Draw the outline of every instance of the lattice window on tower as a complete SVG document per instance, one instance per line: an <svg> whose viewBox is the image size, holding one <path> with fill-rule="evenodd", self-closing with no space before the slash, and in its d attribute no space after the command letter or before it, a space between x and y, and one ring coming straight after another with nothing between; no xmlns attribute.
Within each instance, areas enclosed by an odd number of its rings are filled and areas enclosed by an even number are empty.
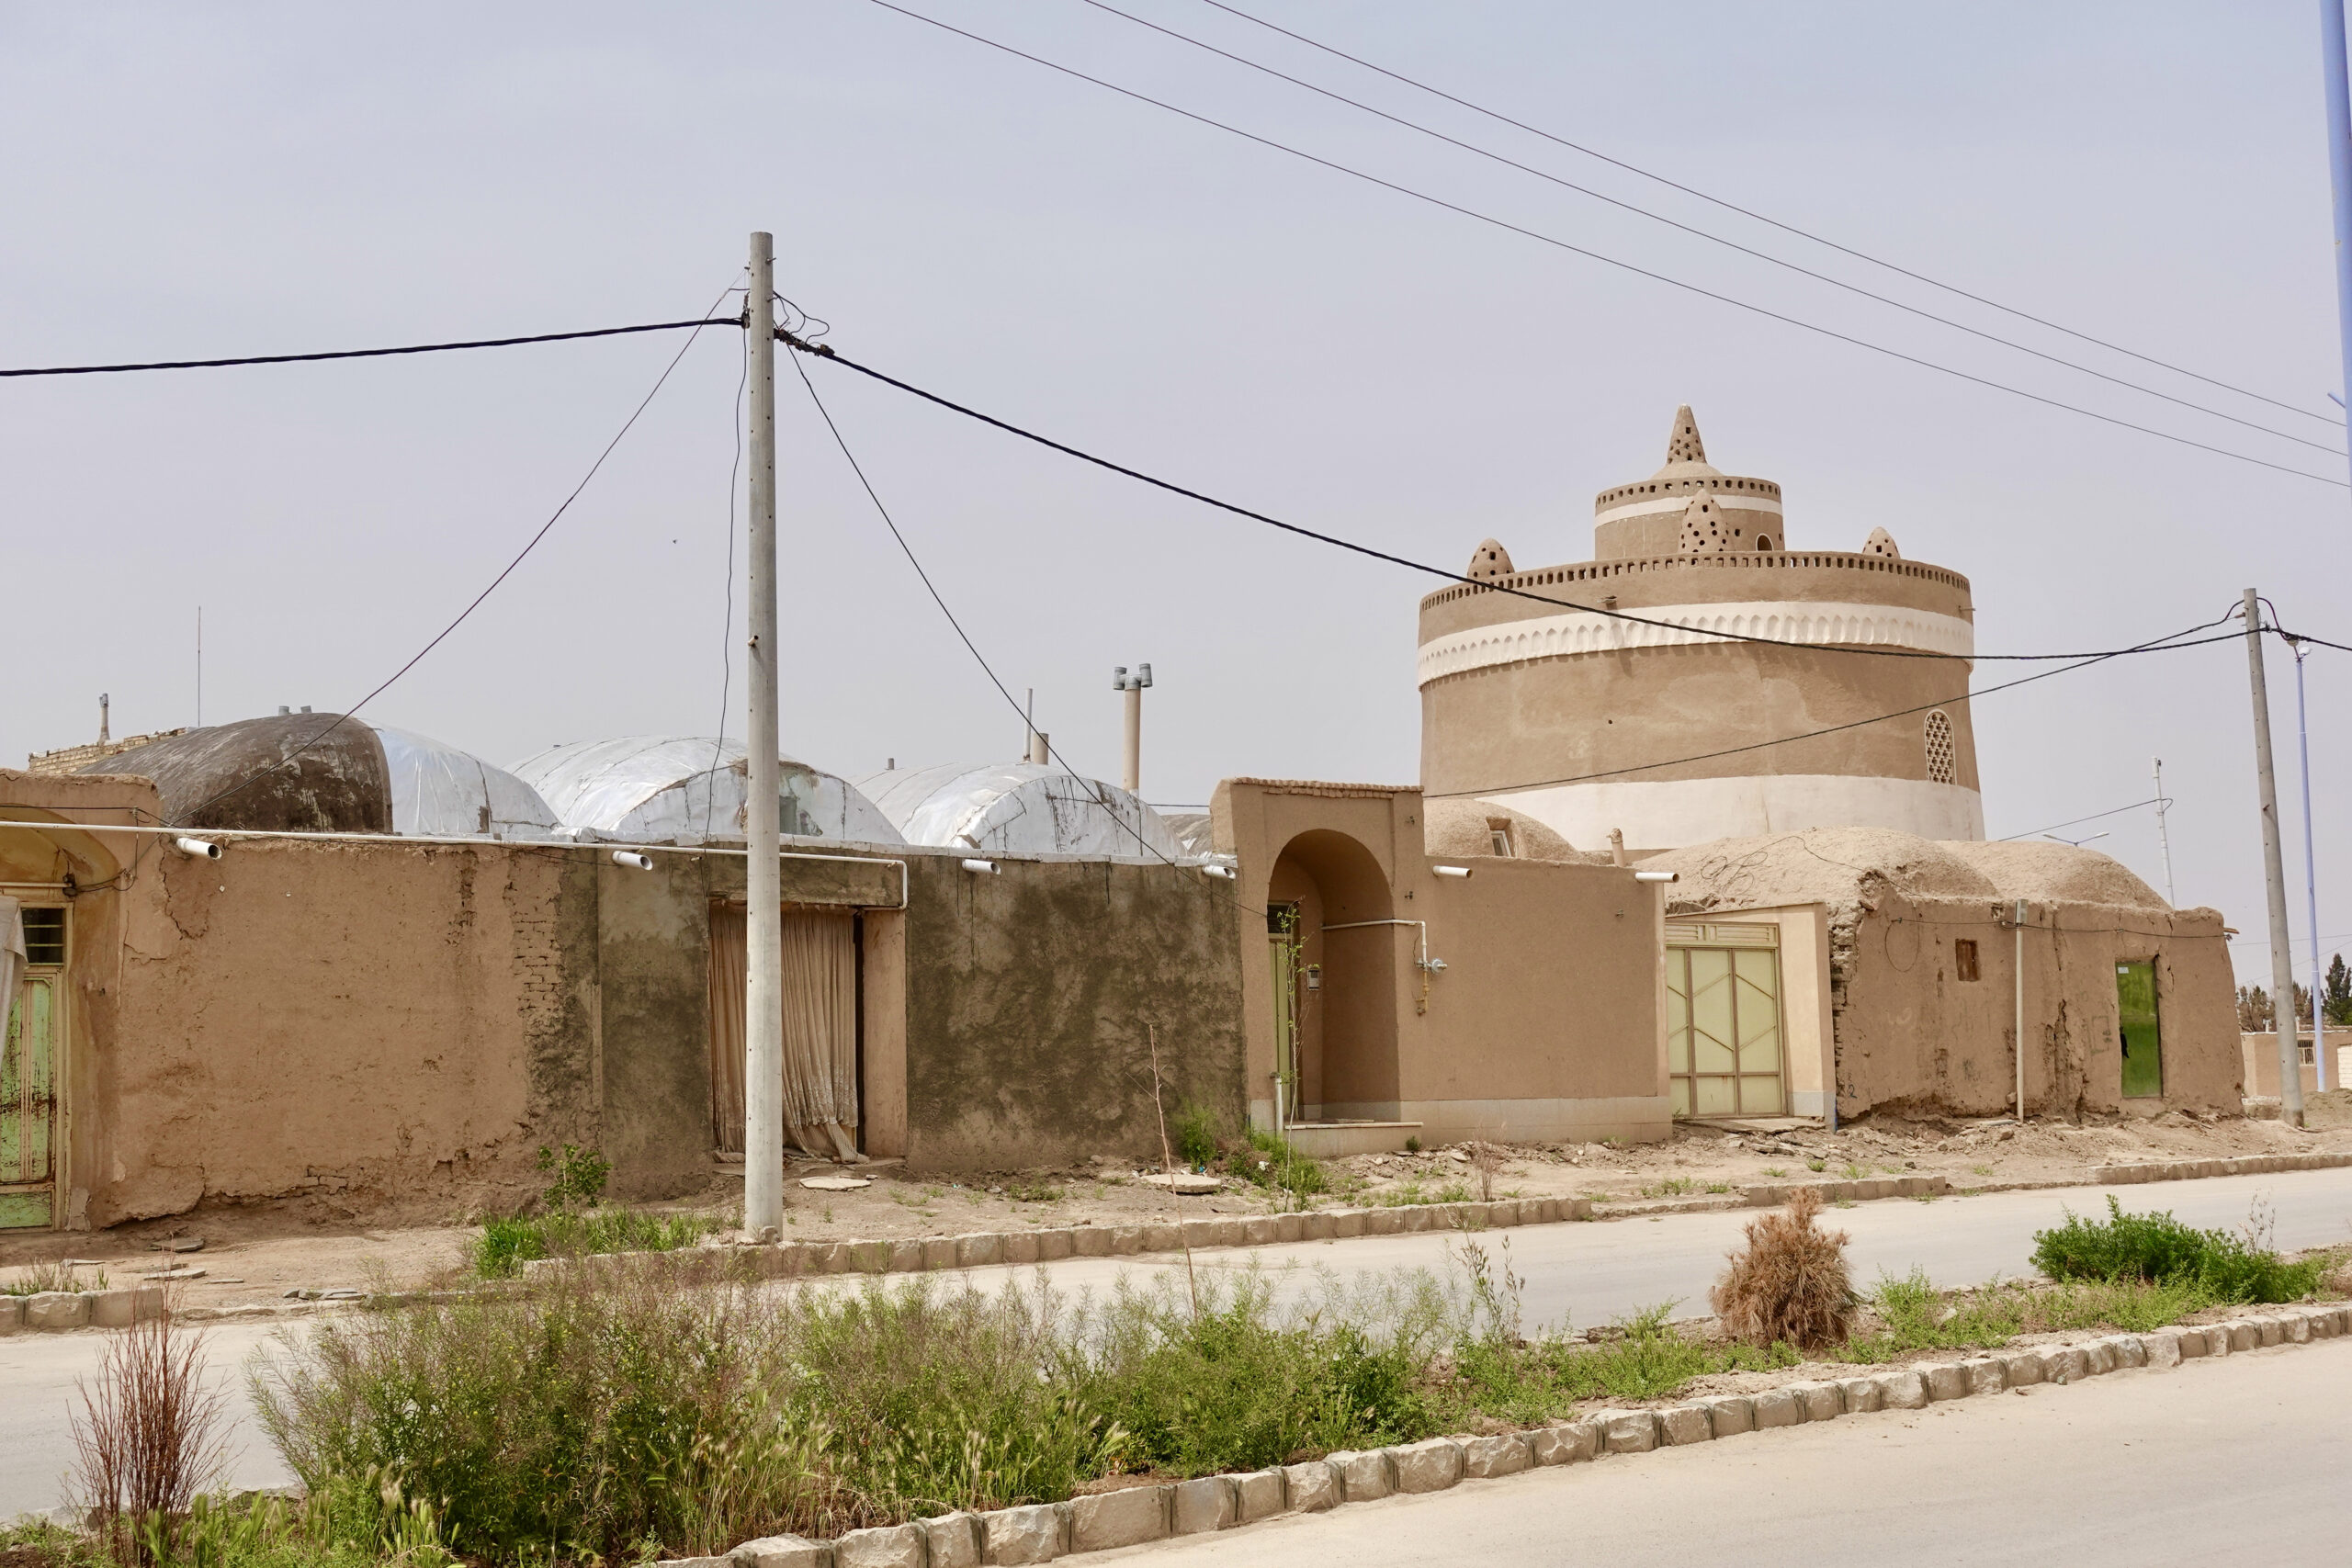
<svg viewBox="0 0 2352 1568"><path fill-rule="evenodd" d="M1957 778L1956 746L1951 720L1944 710L1935 709L1927 714L1925 725L1925 746L1928 775L1930 781L1940 784L1955 784Z"/></svg>

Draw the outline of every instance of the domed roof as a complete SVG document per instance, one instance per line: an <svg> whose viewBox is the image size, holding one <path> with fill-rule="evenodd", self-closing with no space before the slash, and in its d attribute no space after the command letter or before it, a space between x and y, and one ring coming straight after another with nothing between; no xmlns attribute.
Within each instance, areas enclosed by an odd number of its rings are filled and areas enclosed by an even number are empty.
<svg viewBox="0 0 2352 1568"><path fill-rule="evenodd" d="M1891 535L1884 527L1874 527L1871 532L1864 545L1862 553L1891 558L1900 558L1900 553Z"/></svg>
<svg viewBox="0 0 2352 1568"><path fill-rule="evenodd" d="M1497 856L1499 852L1494 839L1498 827L1507 834L1511 858L1550 862L1607 862L1607 854L1580 852L1557 831L1524 813L1485 800L1456 796L1425 799L1423 808L1423 848L1432 857L1457 859Z"/></svg>
<svg viewBox="0 0 2352 1568"><path fill-rule="evenodd" d="M631 842L687 844L744 838L748 779L747 750L736 739L706 737L640 736L557 745L515 764L514 773L538 790L573 836ZM788 758L781 759L781 830L786 835L887 845L904 841L884 813L846 780Z"/></svg>
<svg viewBox="0 0 2352 1568"><path fill-rule="evenodd" d="M1869 883L1906 897L2086 903L2165 909L2165 901L2143 882L2106 854L2062 843L1929 840L1891 829L1848 828L1814 829L1754 838L1720 840L1667 852L1641 862L1645 868L1679 871L1682 880L1668 895L1677 908L1758 908L1803 903L1852 903Z"/></svg>
<svg viewBox="0 0 2352 1568"><path fill-rule="evenodd" d="M954 764L872 773L857 782L909 843L959 848L979 854L1036 855L1054 854L1176 860L1187 852L1157 811L1124 789L1044 765L1023 763Z"/></svg>
<svg viewBox="0 0 2352 1568"><path fill-rule="evenodd" d="M338 714L304 712L266 716L173 735L87 764L80 773L144 777L155 784L167 818L178 825L220 829L380 833L409 836L549 839L560 834L559 817L527 783L465 751L430 738Z"/></svg>

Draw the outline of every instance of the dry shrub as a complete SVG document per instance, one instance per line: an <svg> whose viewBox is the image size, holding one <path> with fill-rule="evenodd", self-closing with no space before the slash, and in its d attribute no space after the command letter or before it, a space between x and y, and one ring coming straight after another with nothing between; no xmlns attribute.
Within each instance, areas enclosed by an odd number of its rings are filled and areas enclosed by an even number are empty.
<svg viewBox="0 0 2352 1568"><path fill-rule="evenodd" d="M1747 1248L1731 1256L1729 1267L1713 1288L1713 1303L1729 1338L1766 1348L1779 1342L1808 1349L1843 1342L1856 1301L1843 1250L1849 1237L1843 1232L1824 1232L1815 1224L1822 1204L1817 1190L1801 1187L1784 1210L1762 1216L1747 1224Z"/></svg>
<svg viewBox="0 0 2352 1568"><path fill-rule="evenodd" d="M169 1311L118 1332L105 1353L94 1385L80 1384L81 1408L72 1418L74 1488L102 1541L117 1562L147 1563L166 1553L173 1532L199 1495L221 1481L226 1466L223 1391L205 1386L204 1336L185 1329Z"/></svg>

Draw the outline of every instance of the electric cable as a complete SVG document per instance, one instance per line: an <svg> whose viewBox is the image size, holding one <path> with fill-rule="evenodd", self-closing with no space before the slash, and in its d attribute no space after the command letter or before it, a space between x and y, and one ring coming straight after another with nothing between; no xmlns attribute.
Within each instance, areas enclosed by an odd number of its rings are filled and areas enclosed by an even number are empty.
<svg viewBox="0 0 2352 1568"><path fill-rule="evenodd" d="M181 825L221 800L243 791L272 772L288 767L321 743L356 713L411 671L459 626L527 558L570 509L662 389L699 336L702 326L713 324L744 326L744 320L708 319L681 324L695 329L609 442L603 447L582 479L506 566L447 625L418 651L362 698L334 716L300 746L274 762L221 789L180 815ZM715 309L728 291L722 290L710 308Z"/></svg>
<svg viewBox="0 0 2352 1568"><path fill-rule="evenodd" d="M2085 657L2079 660L2029 674L2011 681L1919 705L1801 733L1677 758L1575 775L1469 790L1426 793L1429 798L1486 796L1623 776L1764 750L1847 731L1942 707L1951 706L2133 653L2171 651L2236 640L2245 635L2235 631L2189 641L2178 640L2231 619L2228 615L2131 649Z"/></svg>
<svg viewBox="0 0 2352 1568"><path fill-rule="evenodd" d="M2049 833L2055 829L2099 819L2152 806L2164 804L2167 797L2152 797L2143 801L2016 834L2007 835L1993 841L2008 842Z"/></svg>
<svg viewBox="0 0 2352 1568"><path fill-rule="evenodd" d="M1923 650L1800 641L1690 626L1609 606L1577 603L1502 582L1476 579L1266 514L1148 474L1002 420L899 379L846 356L830 344L812 344L781 330L778 338L797 351L842 367L945 409L1047 448L1166 491L1323 544L1462 585L1639 625L1734 642L1822 652L1879 657L1953 660L2044 662L2098 660L2147 650L2144 644L2119 649L2034 654L1950 654Z"/></svg>
<svg viewBox="0 0 2352 1568"><path fill-rule="evenodd" d="M1223 0L1201 0L1216 9L1424 93L1726 210L1957 297L2167 371L2341 429L2342 421L2139 352L1928 276L1725 199L1486 107L1249 13Z"/></svg>
<svg viewBox="0 0 2352 1568"><path fill-rule="evenodd" d="M797 355L790 359L822 421L872 503L933 602L993 687L1017 715L1024 711L970 637L914 552L851 449ZM1179 864L1127 822L1102 794L1099 783L1081 774L1049 739L1043 736L1048 752L1071 778L1091 789L1097 805L1146 851L1174 870ZM799 347L802 341L779 328L778 338ZM1226 891L1240 908L1248 909L1229 889Z"/></svg>
<svg viewBox="0 0 2352 1568"><path fill-rule="evenodd" d="M2097 422L2335 488L2352 489L2352 479L2335 479L2171 433L1968 372L1690 283L1306 151L1092 75L885 0L869 0L870 4L989 48L1311 164L1475 220L1656 282L1893 359Z"/></svg>
<svg viewBox="0 0 2352 1568"><path fill-rule="evenodd" d="M734 454L730 468L727 509L727 542L722 626L722 690L711 771L715 778L723 759L724 734L731 691L732 649L731 633L733 571L736 532L736 498L742 457L743 401L748 384L751 334L747 323L753 318L747 285L744 320L747 325L740 344L741 367L734 405ZM709 837L716 800L716 788L706 793L705 838Z"/></svg>
<svg viewBox="0 0 2352 1568"><path fill-rule="evenodd" d="M706 318L702 319L479 340L446 342L379 348L189 360L56 367L0 368L0 378L91 375L302 363L393 356L552 343L689 329L713 325L741 325L740 320Z"/></svg>
<svg viewBox="0 0 2352 1568"><path fill-rule="evenodd" d="M1682 232L1870 300L2084 375L2340 458L2348 456L2344 450L2183 398L1992 333L1758 249L1583 185L1340 93L1117 7L1107 0L1079 0L1081 4L1374 117Z"/></svg>

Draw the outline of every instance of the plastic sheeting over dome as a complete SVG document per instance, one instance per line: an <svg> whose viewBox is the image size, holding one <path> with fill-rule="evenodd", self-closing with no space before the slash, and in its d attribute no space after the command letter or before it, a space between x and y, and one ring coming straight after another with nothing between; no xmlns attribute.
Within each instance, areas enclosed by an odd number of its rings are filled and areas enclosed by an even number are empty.
<svg viewBox="0 0 2352 1568"><path fill-rule="evenodd" d="M511 773L430 738L385 727L371 727L383 750L388 775L393 834L419 836L490 836L503 839L546 839L559 836L562 828L557 814L535 789Z"/></svg>
<svg viewBox="0 0 2352 1568"><path fill-rule="evenodd" d="M168 820L196 828L542 840L561 837L560 818L530 785L507 772L438 740L337 714L306 712L268 716L179 733L87 764L78 772L142 777L154 782Z"/></svg>
<svg viewBox="0 0 2352 1568"><path fill-rule="evenodd" d="M705 737L637 737L556 745L516 764L514 773L543 796L571 835L626 842L680 843L741 840L746 834L747 750L740 741ZM905 842L891 820L852 784L788 758L782 761L782 833L879 845Z"/></svg>
<svg viewBox="0 0 2352 1568"><path fill-rule="evenodd" d="M1155 809L1123 789L1042 765L1023 762L983 765L956 764L874 773L857 782L910 843L964 849L983 854L1034 855L1049 854L1182 859L1187 852Z"/></svg>

